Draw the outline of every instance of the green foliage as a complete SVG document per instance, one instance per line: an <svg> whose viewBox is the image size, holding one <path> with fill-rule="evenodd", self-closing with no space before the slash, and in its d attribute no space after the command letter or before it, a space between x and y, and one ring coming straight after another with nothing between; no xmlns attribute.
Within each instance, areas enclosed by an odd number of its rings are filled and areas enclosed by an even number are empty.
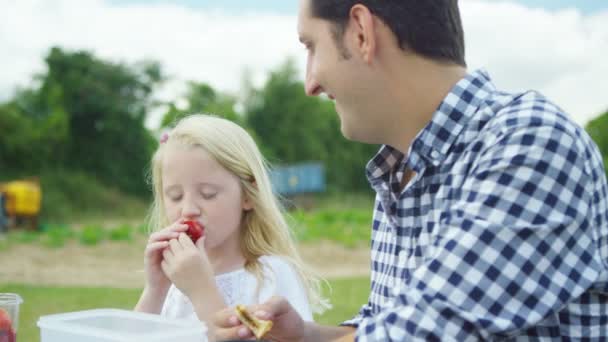
<svg viewBox="0 0 608 342"><path fill-rule="evenodd" d="M73 238L77 234L68 227L66 226L61 226L51 225L46 231L43 235L42 242L46 247L55 248L59 248L64 246L67 240Z"/></svg>
<svg viewBox="0 0 608 342"><path fill-rule="evenodd" d="M109 239L113 241L131 241L133 238L133 228L127 225L121 225L110 230L109 233Z"/></svg>
<svg viewBox="0 0 608 342"><path fill-rule="evenodd" d="M146 114L151 105L150 97L154 87L163 79L160 64L148 60L131 66L104 61L85 51L72 52L53 47L45 59L46 66L48 71L38 76L33 88L20 90L11 101L0 106L0 163L5 169L1 178L12 176L36 175L43 169L67 168L93 175L104 183L109 184L131 194L146 196L148 192L145 182L145 171L156 141L144 126Z"/></svg>
<svg viewBox="0 0 608 342"><path fill-rule="evenodd" d="M129 193L146 194L144 171L152 152L154 140L144 126L144 122L150 95L156 80L156 76L151 76L150 65L143 65L138 68L99 60L87 52L66 52L54 47L47 57L46 62L49 70L42 84L41 93L58 86L62 91L62 101L66 110L71 115L70 120L71 140L68 148L71 164L96 175L104 181L116 185Z"/></svg>
<svg viewBox="0 0 608 342"><path fill-rule="evenodd" d="M603 157L603 161L607 176L608 176L608 110L605 113L599 116L595 119L591 121L586 125L586 129L589 134L597 145L601 152Z"/></svg>
<svg viewBox="0 0 608 342"><path fill-rule="evenodd" d="M21 230L11 234L13 235L11 239L19 243L27 244L34 243L38 241L40 237L40 234L35 231Z"/></svg>
<svg viewBox="0 0 608 342"><path fill-rule="evenodd" d="M114 308L130 310L134 307L141 293L141 289L98 288L82 287L56 287L12 284L0 285L0 292L18 293L25 301L20 308L20 320L18 333L19 341L39 341L40 330L37 326L38 319L42 316L60 313L102 308ZM362 305L366 302L369 291L369 281L366 277L330 280L330 285L333 290L330 297L333 308L320 316L315 316L315 320L321 324L336 325L354 316Z"/></svg>
<svg viewBox="0 0 608 342"><path fill-rule="evenodd" d="M106 232L103 228L93 225L85 226L80 233L79 239L82 244L91 246L96 245L102 241L106 236Z"/></svg>
<svg viewBox="0 0 608 342"><path fill-rule="evenodd" d="M216 115L227 119L239 124L242 124L240 116L235 112L236 98L228 94L216 92L212 87L205 83L191 81L188 84L188 88L183 100L186 100L186 107L181 109L174 103L169 103L169 107L167 113L165 114L161 123L161 127L171 126L180 119L190 114L204 113Z"/></svg>
<svg viewBox="0 0 608 342"><path fill-rule="evenodd" d="M94 219L98 217L143 217L147 206L147 202L122 192L114 186L108 186L99 182L95 177L82 171L61 169L43 171L40 178L42 193L42 221L62 222L86 219Z"/></svg>
<svg viewBox="0 0 608 342"><path fill-rule="evenodd" d="M13 101L0 106L0 131L4 133L0 135L0 165L4 166L5 170L33 170L44 166L50 162L61 159L64 153L63 145L68 141L67 113L59 106L55 106L47 116L39 117L27 114L21 107L25 99L34 95L24 91L18 94Z"/></svg>

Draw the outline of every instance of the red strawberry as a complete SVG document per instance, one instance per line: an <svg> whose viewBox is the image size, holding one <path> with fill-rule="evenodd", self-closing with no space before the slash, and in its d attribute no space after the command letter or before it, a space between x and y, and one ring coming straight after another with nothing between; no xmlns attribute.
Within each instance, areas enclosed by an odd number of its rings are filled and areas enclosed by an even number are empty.
<svg viewBox="0 0 608 342"><path fill-rule="evenodd" d="M0 332L4 332L10 330L12 327L12 322L9 315L4 309L0 308Z"/></svg>
<svg viewBox="0 0 608 342"><path fill-rule="evenodd" d="M16 335L12 327L12 323L10 318L7 312L0 308L0 342L16 342Z"/></svg>
<svg viewBox="0 0 608 342"><path fill-rule="evenodd" d="M188 228L186 232L186 233L191 239L194 243L200 238L204 235L204 228L199 222L192 220L188 220L183 223L188 225Z"/></svg>

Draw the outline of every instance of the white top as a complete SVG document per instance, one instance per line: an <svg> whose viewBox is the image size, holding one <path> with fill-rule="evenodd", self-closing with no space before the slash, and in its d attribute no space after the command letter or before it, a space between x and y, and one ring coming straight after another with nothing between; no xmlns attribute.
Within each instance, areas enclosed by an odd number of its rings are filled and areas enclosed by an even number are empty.
<svg viewBox="0 0 608 342"><path fill-rule="evenodd" d="M264 274L264 282L259 291L259 295L256 299L257 280L255 276L243 268L215 276L216 283L228 307L234 307L238 304L249 305L261 303L276 295L285 297L294 308L305 321L313 321L312 313L305 289L293 267L283 258L276 256L263 256L258 259L263 266ZM185 318L199 320L190 301L179 289L172 285L169 290L161 311L161 315L173 318Z"/></svg>

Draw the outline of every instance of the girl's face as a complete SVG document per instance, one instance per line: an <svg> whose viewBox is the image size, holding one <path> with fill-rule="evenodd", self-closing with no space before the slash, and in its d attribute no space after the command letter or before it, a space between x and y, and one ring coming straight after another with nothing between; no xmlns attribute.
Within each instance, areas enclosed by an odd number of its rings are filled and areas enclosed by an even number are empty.
<svg viewBox="0 0 608 342"><path fill-rule="evenodd" d="M244 196L239 179L233 174L224 168L201 147L187 148L176 146L167 146L162 163L162 176L164 208L168 218L171 223L181 219L187 219L199 221L205 228L205 245L206 249L224 248L229 246L238 248L238 244L243 211L252 209L250 203Z"/></svg>

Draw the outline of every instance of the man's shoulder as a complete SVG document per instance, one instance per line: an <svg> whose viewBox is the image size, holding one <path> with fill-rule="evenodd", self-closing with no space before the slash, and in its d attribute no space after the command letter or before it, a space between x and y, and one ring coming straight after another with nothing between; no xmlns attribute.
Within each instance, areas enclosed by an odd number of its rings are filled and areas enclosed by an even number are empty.
<svg viewBox="0 0 608 342"><path fill-rule="evenodd" d="M536 91L527 91L522 93L511 94L501 93L492 100L488 101L488 108L492 110L494 114L490 124L505 128L521 126L525 126L564 125L573 124L572 119L557 105L540 93Z"/></svg>
<svg viewBox="0 0 608 342"><path fill-rule="evenodd" d="M485 134L498 135L502 136L514 133L520 133L523 131L535 132L548 128L552 131L568 135L576 139L580 138L583 133L583 129L562 109L556 104L537 91L530 90L525 92L513 94L499 93L486 101L484 106L480 109L488 119L480 133Z"/></svg>

